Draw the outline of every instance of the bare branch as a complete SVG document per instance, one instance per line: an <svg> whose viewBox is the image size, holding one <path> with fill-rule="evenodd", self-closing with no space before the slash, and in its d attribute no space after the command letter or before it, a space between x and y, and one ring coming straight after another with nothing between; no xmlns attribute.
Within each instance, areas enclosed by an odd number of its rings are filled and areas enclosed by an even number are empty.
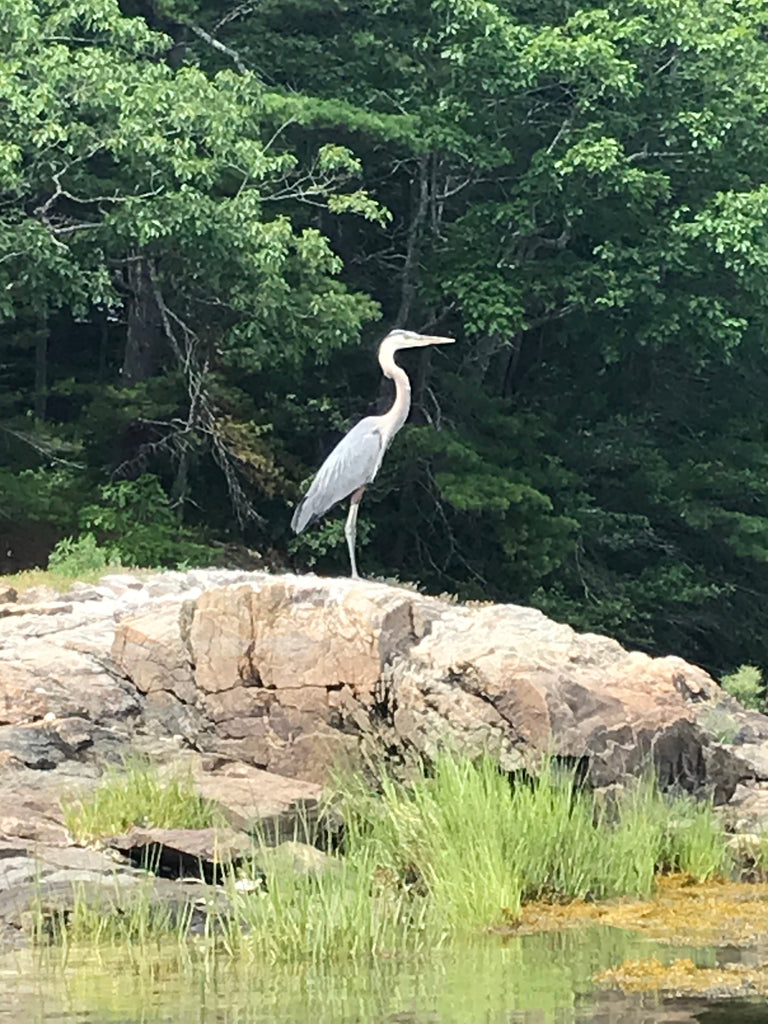
<svg viewBox="0 0 768 1024"><path fill-rule="evenodd" d="M471 184L476 180L474 175L469 175L454 186L448 186L447 181L445 189L441 192L437 193L436 198L440 200L447 200L460 192Z"/></svg>
<svg viewBox="0 0 768 1024"><path fill-rule="evenodd" d="M546 150L547 155L551 154L560 140L567 132L570 128L572 123L572 119L569 115L563 122L555 135Z"/></svg>
<svg viewBox="0 0 768 1024"><path fill-rule="evenodd" d="M169 341L185 378L189 405L186 421L178 421L166 438L151 443L157 447L163 445L182 451L190 445L185 439L191 434L205 435L210 445L212 457L224 475L232 504L240 526L244 527L248 520L262 521L242 487L237 470L238 456L231 451L227 439L221 432L208 387L209 368L207 360L200 361L200 339L194 330L175 312L166 303L151 267L149 272L156 304L159 309L164 332Z"/></svg>
<svg viewBox="0 0 768 1024"><path fill-rule="evenodd" d="M679 57L679 50L677 46L674 46L670 57L665 62L655 69L654 74L659 75L663 74L667 69L675 64Z"/></svg>
<svg viewBox="0 0 768 1024"><path fill-rule="evenodd" d="M295 118L290 118L277 128L264 146L265 151L269 150L272 145L283 132L286 129L291 125L295 123Z"/></svg>
<svg viewBox="0 0 768 1024"><path fill-rule="evenodd" d="M649 151L647 144L642 149L626 156L628 162L633 163L653 159L662 159L688 157L689 154L683 151L673 151L669 150L655 151Z"/></svg>
<svg viewBox="0 0 768 1024"><path fill-rule="evenodd" d="M252 13L257 9L257 4L251 3L242 3L228 12L219 19L213 27L213 31L217 32L227 24L237 19L246 17Z"/></svg>
<svg viewBox="0 0 768 1024"><path fill-rule="evenodd" d="M578 308L577 303L569 303L559 309L555 310L532 319L526 322L524 330L527 332L554 321L559 320L569 315Z"/></svg>
<svg viewBox="0 0 768 1024"><path fill-rule="evenodd" d="M187 27L195 34L213 48L229 57L233 62L241 74L246 74L249 70L238 53L234 50L221 42L201 27L195 24L187 23Z"/></svg>
<svg viewBox="0 0 768 1024"><path fill-rule="evenodd" d="M43 220L51 207L62 194L66 194L60 180L63 175L75 165L85 162L102 149L100 143L87 152L75 158L58 171L51 175L56 187L54 192L46 201L42 206L36 208L34 212Z"/></svg>
<svg viewBox="0 0 768 1024"><path fill-rule="evenodd" d="M534 248L544 247L559 250L564 249L568 243L571 237L571 225L567 224L558 236L554 238L538 235L532 237L531 240Z"/></svg>
<svg viewBox="0 0 768 1024"><path fill-rule="evenodd" d="M52 234L56 236L72 234L86 230L94 230L99 229L103 226L100 222L90 223L85 222L81 223L72 224L60 227L55 226L50 222L46 222Z"/></svg>
<svg viewBox="0 0 768 1024"><path fill-rule="evenodd" d="M59 465L81 470L85 468L84 465L61 457L56 454L56 447L54 443L25 432L4 426L1 426L0 431L27 445L48 461Z"/></svg>
<svg viewBox="0 0 768 1024"><path fill-rule="evenodd" d="M65 215L51 216L51 211L59 199L63 198L77 205L87 207L123 203L136 199L141 200L155 197L163 191L162 186L147 192L122 195L116 192L111 195L101 195L82 197L71 192L62 185L62 177L77 164L86 161L103 147L99 146L91 148L91 151L71 161L51 175L55 188L45 201L35 208L34 213L50 231L53 236L59 236L71 234L85 230L97 230L101 225L97 222L75 221Z"/></svg>

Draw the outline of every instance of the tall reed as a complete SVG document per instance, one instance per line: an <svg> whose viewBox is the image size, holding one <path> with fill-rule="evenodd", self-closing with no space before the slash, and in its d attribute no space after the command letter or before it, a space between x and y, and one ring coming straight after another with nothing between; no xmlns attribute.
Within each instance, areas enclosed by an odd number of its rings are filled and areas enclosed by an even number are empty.
<svg viewBox="0 0 768 1024"><path fill-rule="evenodd" d="M651 777L642 778L608 806L578 784L574 772L545 760L536 779L513 785L489 757L474 763L445 755L408 787L384 778L381 798L358 793L345 801L344 814L350 834L350 852L373 845L378 862L405 886L425 896L432 911L450 926L489 924L502 912L515 914L522 902L536 899L563 900L624 895L649 896L658 870L686 871L700 880L729 870L730 860L725 834L709 803L661 794Z"/></svg>
<svg viewBox="0 0 768 1024"><path fill-rule="evenodd" d="M488 757L474 762L445 754L408 786L385 776L377 793L355 778L346 778L336 798L346 823L343 855L330 856L320 870L302 874L283 858L269 857L257 842L249 874L263 883L247 887L233 874L226 882L227 900L212 907L207 934L215 937L231 955L246 955L266 962L340 960L406 954L434 948L447 938L513 919L525 901L650 895L658 871L684 871L701 880L731 868L724 832L708 804L661 794L651 778L645 778L608 803L579 785L574 772L545 761L536 780L513 783ZM132 933L142 937L164 922L142 907L132 923ZM182 939L179 916L165 920L166 930ZM106 937L116 934L95 914L94 925ZM76 916L81 934L88 929L88 914Z"/></svg>

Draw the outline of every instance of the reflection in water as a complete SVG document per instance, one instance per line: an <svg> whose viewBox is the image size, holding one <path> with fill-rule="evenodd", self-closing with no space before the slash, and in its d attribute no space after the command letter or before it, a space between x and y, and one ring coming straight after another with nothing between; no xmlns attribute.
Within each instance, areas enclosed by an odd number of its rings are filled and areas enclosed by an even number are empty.
<svg viewBox="0 0 768 1024"><path fill-rule="evenodd" d="M483 937L471 944L407 962L381 959L370 968L306 966L300 969L227 960L195 947L182 957L158 950L155 956L130 950L91 952L70 951L65 961L61 950L15 953L0 958L0 1024L158 1024L171 1021L192 1024L293 1024L299 1020L319 1024L587 1024L657 1024L661 1022L721 1024L767 1019L746 1016L706 1017L698 1010L644 996L630 997L593 992L589 979L595 971L630 957L655 955L668 960L684 954L707 966L715 963L712 951L659 947L634 935L607 928L507 938Z"/></svg>
<svg viewBox="0 0 768 1024"><path fill-rule="evenodd" d="M696 1020L698 1024L765 1024L768 1020L768 1001L763 999L753 1001L741 1000L732 1001L707 1008L700 1012Z"/></svg>

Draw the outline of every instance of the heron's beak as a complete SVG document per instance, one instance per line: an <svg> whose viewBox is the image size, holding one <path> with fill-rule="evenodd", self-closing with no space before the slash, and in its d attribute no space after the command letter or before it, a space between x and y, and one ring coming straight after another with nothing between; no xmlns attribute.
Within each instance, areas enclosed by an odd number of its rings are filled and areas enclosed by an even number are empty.
<svg viewBox="0 0 768 1024"><path fill-rule="evenodd" d="M428 336L422 335L421 338L422 339L421 343L425 345L436 344L447 344L455 342L455 338L439 336Z"/></svg>

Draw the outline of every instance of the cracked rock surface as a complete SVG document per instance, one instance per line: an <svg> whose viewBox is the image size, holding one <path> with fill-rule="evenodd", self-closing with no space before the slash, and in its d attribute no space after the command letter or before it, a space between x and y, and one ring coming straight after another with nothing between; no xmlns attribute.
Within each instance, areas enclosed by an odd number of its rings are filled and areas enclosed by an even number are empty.
<svg viewBox="0 0 768 1024"><path fill-rule="evenodd" d="M472 756L490 750L508 770L532 767L543 752L580 763L596 785L618 785L652 762L662 782L727 802L738 785L762 785L768 778L768 718L745 711L701 669L675 657L652 658L602 636L581 634L533 609L512 605L463 606L382 583L224 570L192 570L147 576L111 575L94 586L75 585L68 594L43 593L37 601L14 602L22 613L0 618L0 762L39 770L114 760L137 745L166 741L293 779L321 782L338 761L354 764L365 753L386 751L402 763L446 745Z"/></svg>

